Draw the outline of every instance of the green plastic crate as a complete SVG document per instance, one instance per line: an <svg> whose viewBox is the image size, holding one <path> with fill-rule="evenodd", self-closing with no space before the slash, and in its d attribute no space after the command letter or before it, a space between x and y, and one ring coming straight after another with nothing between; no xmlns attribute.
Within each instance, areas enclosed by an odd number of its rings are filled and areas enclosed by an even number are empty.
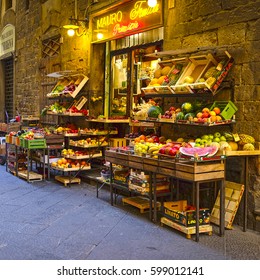
<svg viewBox="0 0 260 280"><path fill-rule="evenodd" d="M24 145L23 147L30 149L40 149L45 148L47 147L46 143L46 139L34 139L30 140L24 139Z"/></svg>
<svg viewBox="0 0 260 280"><path fill-rule="evenodd" d="M234 103L231 101L215 101L211 107L210 110L213 110L214 107L216 107L220 108L221 112L220 115L226 120L230 120L236 112L238 110Z"/></svg>

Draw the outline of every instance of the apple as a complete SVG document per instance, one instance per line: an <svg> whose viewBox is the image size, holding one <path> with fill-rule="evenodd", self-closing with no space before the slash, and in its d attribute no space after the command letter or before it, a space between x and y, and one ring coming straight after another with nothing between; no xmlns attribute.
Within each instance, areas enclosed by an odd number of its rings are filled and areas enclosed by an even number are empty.
<svg viewBox="0 0 260 280"><path fill-rule="evenodd" d="M200 143L195 143L194 147L201 147Z"/></svg>
<svg viewBox="0 0 260 280"><path fill-rule="evenodd" d="M172 147L169 151L169 155L174 156L175 156L178 150L179 149L173 148Z"/></svg>
<svg viewBox="0 0 260 280"><path fill-rule="evenodd" d="M204 135L200 138L203 139L204 139L208 140L209 138L209 136L208 135Z"/></svg>
<svg viewBox="0 0 260 280"><path fill-rule="evenodd" d="M215 137L213 140L213 142L220 142L220 138L219 137Z"/></svg>
<svg viewBox="0 0 260 280"><path fill-rule="evenodd" d="M208 135L210 140L213 140L214 139L214 135L212 134L210 134Z"/></svg>
<svg viewBox="0 0 260 280"><path fill-rule="evenodd" d="M221 133L219 132L215 132L214 134L214 138L220 138L221 137Z"/></svg>
<svg viewBox="0 0 260 280"><path fill-rule="evenodd" d="M220 141L226 141L226 137L225 136L221 136L220 139Z"/></svg>
<svg viewBox="0 0 260 280"><path fill-rule="evenodd" d="M201 140L201 138L196 138L195 141L195 143L201 143L202 138Z"/></svg>

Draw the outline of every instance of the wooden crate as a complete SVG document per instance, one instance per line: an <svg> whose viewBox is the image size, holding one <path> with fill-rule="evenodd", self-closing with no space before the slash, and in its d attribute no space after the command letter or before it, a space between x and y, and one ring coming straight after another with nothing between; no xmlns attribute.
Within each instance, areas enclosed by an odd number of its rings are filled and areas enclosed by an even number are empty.
<svg viewBox="0 0 260 280"><path fill-rule="evenodd" d="M232 227L233 221L237 212L244 190L244 185L239 184L234 182L226 181L225 184L225 227L228 229L232 229ZM211 213L210 220L213 223L219 225L220 209L220 194L219 192L215 203Z"/></svg>
<svg viewBox="0 0 260 280"><path fill-rule="evenodd" d="M128 204L138 208L139 210L140 208L140 213L144 213L145 211L150 209L150 200L147 198L140 196L137 196L133 197L128 197L122 198L123 205L124 204ZM162 203L158 202L156 204L158 209L160 208L161 204ZM153 201L152 204L153 205L154 205Z"/></svg>
<svg viewBox="0 0 260 280"><path fill-rule="evenodd" d="M125 147L126 145L126 139L124 138L110 138L110 146L113 147Z"/></svg>
<svg viewBox="0 0 260 280"><path fill-rule="evenodd" d="M65 188L68 184L76 183L80 184L81 183L81 179L76 177L71 178L67 176L55 176L55 180L56 180L64 184Z"/></svg>
<svg viewBox="0 0 260 280"><path fill-rule="evenodd" d="M182 178L186 180L191 180L195 182L197 181L201 181L223 179L225 175L224 168L224 162L222 161L217 161L196 163L191 163L187 161L188 162L176 162L176 175L178 178Z"/></svg>
<svg viewBox="0 0 260 280"><path fill-rule="evenodd" d="M185 234L186 234L186 238L190 239L192 234L196 234L196 227L186 227L177 223L174 222L169 219L165 218L167 217L162 217L161 220L161 226L166 225L172 228L182 232ZM199 233L207 233L208 235L212 235L212 226L210 225L200 225L199 228Z"/></svg>

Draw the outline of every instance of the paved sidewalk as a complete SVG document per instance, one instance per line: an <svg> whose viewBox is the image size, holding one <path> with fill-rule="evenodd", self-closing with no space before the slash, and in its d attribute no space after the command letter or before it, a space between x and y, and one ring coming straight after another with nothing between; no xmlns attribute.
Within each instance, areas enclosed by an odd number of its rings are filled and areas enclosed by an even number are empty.
<svg viewBox="0 0 260 280"><path fill-rule="evenodd" d="M169 260L173 259L180 260L234 260L243 259L260 260L260 234L252 231L243 232L240 227L236 227L232 230L226 230L224 238L218 236L218 227L214 227L214 232L212 236L201 234L199 243L192 240L186 239L184 235L167 227L162 227L149 221L146 215L140 214L138 210L128 206L111 206L109 202L110 195L107 189L101 189L100 198L96 198L96 188L85 183L65 188L62 184L52 181L28 183L5 171L5 166L0 166L0 260L7 260L67 260L71 259L78 260L121 260L140 259L147 260L151 259Z"/></svg>

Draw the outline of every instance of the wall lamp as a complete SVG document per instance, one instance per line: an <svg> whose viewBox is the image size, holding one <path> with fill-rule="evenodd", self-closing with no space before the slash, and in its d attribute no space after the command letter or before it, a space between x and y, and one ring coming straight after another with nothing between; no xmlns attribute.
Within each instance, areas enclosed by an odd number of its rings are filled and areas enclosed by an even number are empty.
<svg viewBox="0 0 260 280"><path fill-rule="evenodd" d="M157 0L148 0L147 2L149 7L155 7L157 4Z"/></svg>
<svg viewBox="0 0 260 280"><path fill-rule="evenodd" d="M74 36L76 34L77 36L81 36L86 34L88 26L89 20L87 18L83 20L81 20L70 17L69 20L70 20L70 24L64 25L63 28L67 30L68 37L69 36ZM80 26L82 30L80 31L79 32Z"/></svg>
<svg viewBox="0 0 260 280"><path fill-rule="evenodd" d="M78 6L77 0L75 0L75 14L74 18L70 17L69 19L71 24L65 25L62 27L67 30L68 37L69 36L73 36L76 34L77 36L81 36L87 34L87 30L89 26L89 16L88 18L89 9L92 5L98 3L98 0L92 0L85 10L84 15L84 19L81 20L77 18L77 14ZM81 32L80 30L81 28Z"/></svg>

